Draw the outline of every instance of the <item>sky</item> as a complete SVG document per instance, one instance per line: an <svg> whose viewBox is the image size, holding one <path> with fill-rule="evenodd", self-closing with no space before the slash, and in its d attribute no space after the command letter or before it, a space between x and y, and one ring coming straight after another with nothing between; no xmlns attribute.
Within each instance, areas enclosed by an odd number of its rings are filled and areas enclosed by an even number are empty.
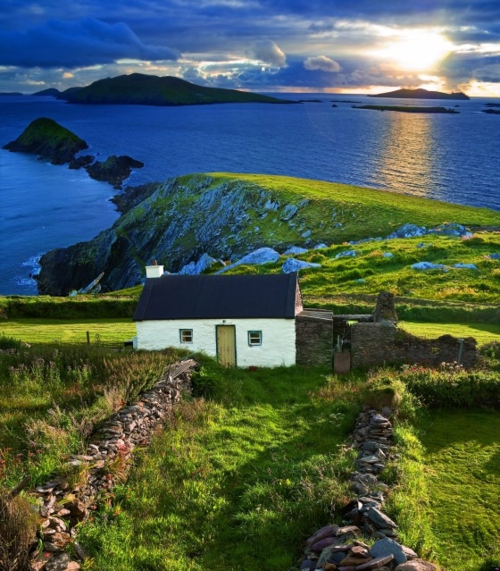
<svg viewBox="0 0 500 571"><path fill-rule="evenodd" d="M0 0L0 92L32 93L51 87L61 90L89 84L99 79L133 73L176 76L201 85L231 88L260 92L284 92L379 93L403 87L421 87L443 91L462 91L471 96L500 97L500 0L77 0L61 1Z"/></svg>

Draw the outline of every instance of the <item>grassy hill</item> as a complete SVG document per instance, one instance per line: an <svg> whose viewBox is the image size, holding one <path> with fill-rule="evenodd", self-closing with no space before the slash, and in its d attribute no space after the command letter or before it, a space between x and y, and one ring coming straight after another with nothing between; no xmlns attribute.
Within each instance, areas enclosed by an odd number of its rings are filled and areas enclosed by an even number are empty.
<svg viewBox="0 0 500 571"><path fill-rule="evenodd" d="M267 103L292 103L287 101L268 96L230 89L203 87L178 78L169 76L164 77L135 73L129 75L125 75L99 80L85 87L77 89L72 89L62 93L60 97L72 103L115 104L136 104L166 106L210 104L217 103L246 103L250 102Z"/></svg>

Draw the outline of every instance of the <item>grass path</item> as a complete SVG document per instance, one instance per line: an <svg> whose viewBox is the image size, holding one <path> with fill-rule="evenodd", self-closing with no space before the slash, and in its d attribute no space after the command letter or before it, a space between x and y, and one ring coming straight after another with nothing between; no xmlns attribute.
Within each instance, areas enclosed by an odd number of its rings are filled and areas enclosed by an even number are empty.
<svg viewBox="0 0 500 571"><path fill-rule="evenodd" d="M281 371L227 372L216 398L210 401L198 400L185 404L175 420L175 430L166 430L143 457L126 488L118 492L114 512L101 513L93 524L82 528L79 536L95 557L92 569L131 571L149 569L163 571L284 571L295 563L304 539L318 527L328 522L331 508L346 497L340 474L352 468L352 458L342 458L339 448L351 427L358 407L347 408L338 400L327 401L314 396L315 391L326 382L324 376L316 371L285 369Z"/></svg>
<svg viewBox="0 0 500 571"><path fill-rule="evenodd" d="M421 441L425 449L426 481L430 503L428 514L435 540L434 547L440 563L448 570L477 571L490 558L496 565L500 565L500 505L499 501L500 479L500 415L495 413L456 411L430 412L420 424Z"/></svg>

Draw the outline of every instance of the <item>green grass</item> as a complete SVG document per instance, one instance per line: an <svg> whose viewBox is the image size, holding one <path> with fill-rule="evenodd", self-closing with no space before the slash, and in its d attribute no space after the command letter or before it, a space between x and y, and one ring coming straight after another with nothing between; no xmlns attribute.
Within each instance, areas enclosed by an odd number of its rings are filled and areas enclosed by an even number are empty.
<svg viewBox="0 0 500 571"><path fill-rule="evenodd" d="M443 335L451 335L458 338L474 337L480 345L496 341L500 343L500 325L473 323L421 323L404 321L399 323L398 327L414 335L425 338L436 338Z"/></svg>
<svg viewBox="0 0 500 571"><path fill-rule="evenodd" d="M130 319L117 318L115 319L56 320L46 319L15 319L0 321L0 334L12 338L21 340L27 343L61 343L82 344L87 342L87 332L89 332L90 343L105 343L120 344L132 338L136 334L135 325Z"/></svg>
<svg viewBox="0 0 500 571"><path fill-rule="evenodd" d="M172 351L146 353L114 348L100 344L34 344L30 346L14 339L0 336L0 489L14 487L27 473L34 484L44 482L59 469L69 453L83 453L86 440L97 424L155 382L168 363L179 359L179 354Z"/></svg>
<svg viewBox="0 0 500 571"><path fill-rule="evenodd" d="M120 568L124 571L151 569L175 571L186 570L234 571L283 570L294 564L306 537L330 520L332 509L340 507L346 499L345 477L350 472L353 459L339 448L352 426L359 406L355 401L356 391L343 400L341 388L334 396L327 392L328 383L323 371L292 368L254 371L206 371L199 380L204 388L212 387L212 399L186 402L175 417L173 427L158 436L151 449L141 457L139 464L127 486L117 492L115 506L97 515L95 521L82 527L79 537L95 558L89 568L103 571Z"/></svg>
<svg viewBox="0 0 500 571"><path fill-rule="evenodd" d="M306 299L316 299L319 303L328 304L328 297L373 295L383 290L391 291L395 295L410 299L430 300L436 302L464 302L468 304L490 304L494 313L500 301L500 260L490 259L488 254L500 252L500 233L484 233L470 240L441 236L427 236L418 238L385 240L354 245L342 244L318 250L311 250L297 257L304 261L321 264L320 268L308 268L300 271L300 286ZM286 256L282 257L277 263L254 267L240 266L230 271L234 273L279 273ZM420 270L410 267L419 262L428 262L445 265L447 270ZM477 269L456 268L452 266L459 263L474 264ZM356 257L336 257L346 251L356 251ZM500 313L494 319L500 320Z"/></svg>
<svg viewBox="0 0 500 571"><path fill-rule="evenodd" d="M418 481L419 492L414 494L412 504L408 505L408 494L400 507L403 512L407 509L418 511L427 534L425 545L443 567L450 570L475 571L500 564L500 505L498 501L498 492L500 485L500 416L496 413L472 411L443 411L439 410L421 416L417 425L419 442L415 446L421 452L411 458L405 474L409 481Z"/></svg>
<svg viewBox="0 0 500 571"><path fill-rule="evenodd" d="M465 225L500 226L500 213L489 209L464 206L423 198L419 198L387 191L377 190L317 180L291 177L256 174L208 173L215 178L211 186L236 180L252 184L275 193L284 202L288 198L294 202L301 199L310 199L317 210L317 214L328 212L328 217L322 219L323 223L332 221L332 208L348 227L353 229L356 235L361 233L366 237L378 237L382 231L387 235L402 224L407 222L431 227L446 222L458 222ZM339 238L344 233L348 240L355 237L345 230L345 224L344 229L338 231ZM191 177L181 177L182 182L186 182ZM350 216L352 221L347 221Z"/></svg>

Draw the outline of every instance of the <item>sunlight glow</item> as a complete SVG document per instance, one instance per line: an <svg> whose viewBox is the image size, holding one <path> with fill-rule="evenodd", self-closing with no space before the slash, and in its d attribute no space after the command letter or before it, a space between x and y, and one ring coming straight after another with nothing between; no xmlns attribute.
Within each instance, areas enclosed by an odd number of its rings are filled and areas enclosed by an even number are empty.
<svg viewBox="0 0 500 571"><path fill-rule="evenodd" d="M448 55L452 48L452 44L438 32L421 30L410 30L402 33L399 38L388 43L387 47L378 51L375 55L395 62L401 69L409 71L424 71L430 69L439 61Z"/></svg>

